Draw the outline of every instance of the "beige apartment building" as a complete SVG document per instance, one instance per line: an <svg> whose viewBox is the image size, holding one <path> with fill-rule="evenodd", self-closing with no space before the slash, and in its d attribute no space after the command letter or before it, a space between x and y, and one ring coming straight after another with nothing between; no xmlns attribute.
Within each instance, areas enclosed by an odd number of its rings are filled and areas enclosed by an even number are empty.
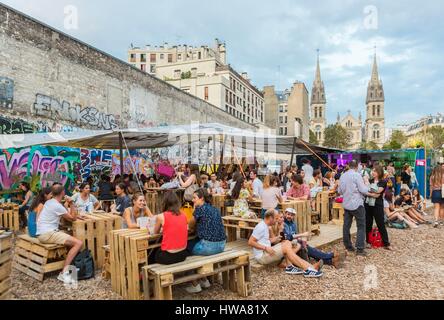
<svg viewBox="0 0 444 320"><path fill-rule="evenodd" d="M214 49L207 46L196 47L183 45L169 47L168 44L159 47L131 48L128 52L128 61L136 67L171 84L192 95L200 98L224 110L236 118L251 124L263 125L265 120L264 109L264 95L249 80L247 73L238 74L226 61L226 45L217 40Z"/></svg>
<svg viewBox="0 0 444 320"><path fill-rule="evenodd" d="M295 82L291 89L287 89L283 91L276 91L273 85L264 87L265 111L265 124L269 127L275 129L277 134L280 135L297 136L308 142L309 138L309 109L308 90L303 82Z"/></svg>

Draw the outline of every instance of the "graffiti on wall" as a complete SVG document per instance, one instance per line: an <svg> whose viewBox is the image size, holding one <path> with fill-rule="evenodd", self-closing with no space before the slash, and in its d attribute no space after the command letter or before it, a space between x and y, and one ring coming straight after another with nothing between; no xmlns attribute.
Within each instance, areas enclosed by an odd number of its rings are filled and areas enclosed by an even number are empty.
<svg viewBox="0 0 444 320"><path fill-rule="evenodd" d="M88 177L92 176L96 178L103 174L111 175L112 161L112 156L113 152L111 150L89 149L80 149L81 173L81 177L84 182Z"/></svg>
<svg viewBox="0 0 444 320"><path fill-rule="evenodd" d="M0 77L0 107L4 108L11 109L13 108L14 88L14 81L11 79L4 77Z"/></svg>
<svg viewBox="0 0 444 320"><path fill-rule="evenodd" d="M19 149L7 149L0 153L0 190L7 190L16 189L21 181L25 180L30 182L32 190L37 190L43 187L52 185L55 182L60 182L66 187L70 187L76 182L76 173L77 164L80 162L78 149L59 147L44 147L39 146Z"/></svg>
<svg viewBox="0 0 444 320"><path fill-rule="evenodd" d="M64 100L61 102L56 98L41 94L37 94L33 106L34 113L39 116L47 117L53 119L59 119L75 123L76 125L80 126L84 125L92 127L96 129L103 129L108 130L118 127L116 119L113 114L106 114L100 111L96 108L92 106L83 107L78 104L73 105L69 102Z"/></svg>

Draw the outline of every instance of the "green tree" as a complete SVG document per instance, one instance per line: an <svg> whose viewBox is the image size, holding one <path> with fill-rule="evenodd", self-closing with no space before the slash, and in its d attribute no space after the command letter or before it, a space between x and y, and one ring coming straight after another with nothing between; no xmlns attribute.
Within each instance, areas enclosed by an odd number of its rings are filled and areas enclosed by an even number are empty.
<svg viewBox="0 0 444 320"><path fill-rule="evenodd" d="M324 145L328 147L336 148L341 149L347 149L350 145L350 138L348 134L346 129L339 124L332 124L326 127L324 134Z"/></svg>
<svg viewBox="0 0 444 320"><path fill-rule="evenodd" d="M378 150L380 149L378 145L373 141L370 141L366 143L368 151L369 150Z"/></svg>
<svg viewBox="0 0 444 320"><path fill-rule="evenodd" d="M431 139L431 141L428 141L428 145L429 143L433 149L441 149L444 144L444 127L437 126L433 126L426 131L428 131L428 135Z"/></svg>
<svg viewBox="0 0 444 320"><path fill-rule="evenodd" d="M312 130L309 130L309 141L311 144L318 145L319 143L315 134Z"/></svg>
<svg viewBox="0 0 444 320"><path fill-rule="evenodd" d="M402 131L398 130L394 130L392 133L390 140L383 147L383 149L395 150L400 149L406 144L408 139Z"/></svg>

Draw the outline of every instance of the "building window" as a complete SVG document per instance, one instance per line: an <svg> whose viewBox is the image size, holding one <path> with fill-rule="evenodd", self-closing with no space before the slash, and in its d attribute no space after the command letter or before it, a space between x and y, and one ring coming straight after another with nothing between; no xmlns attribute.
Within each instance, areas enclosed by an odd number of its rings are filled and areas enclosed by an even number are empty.
<svg viewBox="0 0 444 320"><path fill-rule="evenodd" d="M173 55L172 54L168 54L168 63L172 63L173 61Z"/></svg>
<svg viewBox="0 0 444 320"><path fill-rule="evenodd" d="M283 135L283 129L281 126L279 129L279 135Z"/></svg>
<svg viewBox="0 0 444 320"><path fill-rule="evenodd" d="M322 107L320 107L319 110L319 118L322 118Z"/></svg>
<svg viewBox="0 0 444 320"><path fill-rule="evenodd" d="M281 106L283 105L279 106L279 112L283 112L284 110L283 106Z"/></svg>
<svg viewBox="0 0 444 320"><path fill-rule="evenodd" d="M141 62L146 62L146 54L141 54Z"/></svg>
<svg viewBox="0 0 444 320"><path fill-rule="evenodd" d="M182 55L180 52L178 55L178 60L181 60L182 59Z"/></svg>
<svg viewBox="0 0 444 320"><path fill-rule="evenodd" d="M209 96L208 87L204 87L204 99L207 100L209 99Z"/></svg>
<svg viewBox="0 0 444 320"><path fill-rule="evenodd" d="M142 71L146 71L146 64L142 64L141 63L140 68Z"/></svg>
<svg viewBox="0 0 444 320"><path fill-rule="evenodd" d="M318 109L316 106L314 109L315 116L313 117L317 118L318 116Z"/></svg>
<svg viewBox="0 0 444 320"><path fill-rule="evenodd" d="M152 63L156 62L156 54L150 54L150 62Z"/></svg>
<svg viewBox="0 0 444 320"><path fill-rule="evenodd" d="M131 55L130 53L130 62L136 62L136 54L132 53Z"/></svg>
<svg viewBox="0 0 444 320"><path fill-rule="evenodd" d="M372 115L375 116L375 105L372 105Z"/></svg>
<svg viewBox="0 0 444 320"><path fill-rule="evenodd" d="M288 120L286 115L285 118L285 123L287 123L287 119Z"/></svg>
<svg viewBox="0 0 444 320"><path fill-rule="evenodd" d="M181 77L181 70L179 69L175 70L174 71L174 78L176 79L180 79Z"/></svg>
<svg viewBox="0 0 444 320"><path fill-rule="evenodd" d="M279 123L282 124L283 122L283 116L279 116Z"/></svg>
<svg viewBox="0 0 444 320"><path fill-rule="evenodd" d="M284 135L287 135L287 127L285 127L284 130Z"/></svg>
<svg viewBox="0 0 444 320"><path fill-rule="evenodd" d="M164 60L162 59L164 59L164 54L160 54L160 59Z"/></svg>
<svg viewBox="0 0 444 320"><path fill-rule="evenodd" d="M198 52L198 59L201 59L201 52Z"/></svg>
<svg viewBox="0 0 444 320"><path fill-rule="evenodd" d="M228 89L226 89L225 101L228 103L229 101L229 96L228 98L229 94Z"/></svg>
<svg viewBox="0 0 444 320"><path fill-rule="evenodd" d="M380 116L380 105L378 105L377 108L377 116Z"/></svg>
<svg viewBox="0 0 444 320"><path fill-rule="evenodd" d="M156 69L155 68L155 64L151 64L150 67L150 73L155 73Z"/></svg>

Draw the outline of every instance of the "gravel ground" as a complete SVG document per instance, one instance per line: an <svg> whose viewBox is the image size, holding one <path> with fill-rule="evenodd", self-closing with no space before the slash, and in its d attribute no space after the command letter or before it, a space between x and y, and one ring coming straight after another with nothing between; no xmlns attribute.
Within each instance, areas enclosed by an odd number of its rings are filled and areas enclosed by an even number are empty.
<svg viewBox="0 0 444 320"><path fill-rule="evenodd" d="M395 251L387 251L382 249L368 250L368 257L357 257L353 254L348 256L342 268L337 270L329 266L324 266L324 276L319 279L306 279L301 276L287 275L277 268L265 268L252 272L252 281L253 295L247 299L409 299L444 299L444 226L436 229L427 224L415 230L403 230L389 229L389 235ZM53 276L45 280L43 284L15 270L12 274L13 294L15 299L88 299L120 299L122 298L111 290L110 280L103 280L99 274L93 279L79 282L78 289L67 289ZM173 291L176 299L231 299L241 299L238 295L223 290L218 283L211 288L195 295L189 295L180 287ZM340 243L333 247L340 248Z"/></svg>

